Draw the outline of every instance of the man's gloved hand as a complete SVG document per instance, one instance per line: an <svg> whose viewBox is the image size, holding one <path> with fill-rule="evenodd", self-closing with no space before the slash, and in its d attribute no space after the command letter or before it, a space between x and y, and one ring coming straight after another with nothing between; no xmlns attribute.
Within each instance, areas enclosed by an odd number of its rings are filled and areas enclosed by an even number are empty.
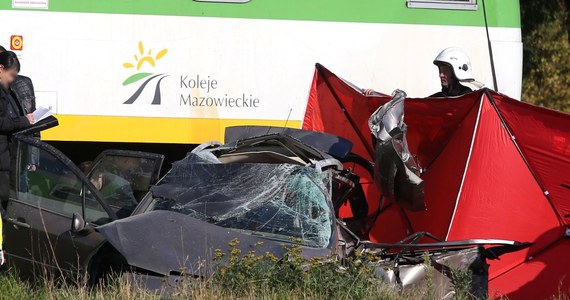
<svg viewBox="0 0 570 300"><path fill-rule="evenodd" d="M0 265L3 265L5 263L5 259L4 252L3 250L0 250Z"/></svg>

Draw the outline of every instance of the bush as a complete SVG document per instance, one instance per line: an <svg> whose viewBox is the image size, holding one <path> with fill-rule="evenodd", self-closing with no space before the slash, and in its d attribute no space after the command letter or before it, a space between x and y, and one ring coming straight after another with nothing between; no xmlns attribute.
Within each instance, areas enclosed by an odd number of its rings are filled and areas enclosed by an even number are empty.
<svg viewBox="0 0 570 300"><path fill-rule="evenodd" d="M545 1L521 0L522 26L522 32L524 49L523 60L523 77L522 100L538 105L562 111L570 112L570 31L568 10L570 1L556 0Z"/></svg>

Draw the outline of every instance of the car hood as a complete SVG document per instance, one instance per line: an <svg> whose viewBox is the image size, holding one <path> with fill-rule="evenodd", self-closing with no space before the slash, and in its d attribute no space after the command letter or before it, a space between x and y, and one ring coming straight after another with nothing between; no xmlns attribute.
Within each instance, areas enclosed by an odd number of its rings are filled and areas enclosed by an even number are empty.
<svg viewBox="0 0 570 300"><path fill-rule="evenodd" d="M265 237L243 233L204 222L180 213L168 211L154 211L119 220L99 227L96 230L124 257L129 265L168 276L172 272L199 275L209 274L213 265L214 250L219 249L226 253L230 250L229 242L236 238L240 243L235 247L245 253L252 251L261 254L269 252L281 258L285 254L284 241L270 239ZM303 247L303 257L326 256L332 252L332 247L322 249Z"/></svg>

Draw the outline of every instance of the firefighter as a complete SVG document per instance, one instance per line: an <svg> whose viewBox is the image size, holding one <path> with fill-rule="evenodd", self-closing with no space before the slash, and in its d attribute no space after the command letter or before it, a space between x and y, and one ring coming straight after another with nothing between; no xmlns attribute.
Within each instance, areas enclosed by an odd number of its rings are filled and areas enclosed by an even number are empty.
<svg viewBox="0 0 570 300"><path fill-rule="evenodd" d="M439 74L442 90L430 96L431 97L443 97L458 96L466 94L472 91L472 89L461 84L461 82L470 82L474 81L470 59L466 53L461 49L457 47L449 47L440 52L433 62L439 69Z"/></svg>
<svg viewBox="0 0 570 300"><path fill-rule="evenodd" d="M449 47L440 52L433 62L438 68L442 90L430 96L431 97L448 97L464 95L472 91L472 89L461 84L461 82L473 82L475 81L472 74L472 69L470 60L468 56L461 48L455 47ZM377 92L372 89L363 89L362 91L364 95L369 96Z"/></svg>

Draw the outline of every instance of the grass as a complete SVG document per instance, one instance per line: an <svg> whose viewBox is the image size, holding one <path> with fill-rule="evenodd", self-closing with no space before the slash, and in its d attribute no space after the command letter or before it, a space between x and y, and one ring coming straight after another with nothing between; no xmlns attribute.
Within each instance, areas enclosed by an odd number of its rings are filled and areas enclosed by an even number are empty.
<svg viewBox="0 0 570 300"><path fill-rule="evenodd" d="M255 249L246 253L241 253L237 246L240 242L235 240L230 243L228 254L216 249L213 262L214 272L203 278L185 277L178 288L169 294L167 298L176 299L333 299L385 299L389 300L412 299L441 299L444 294L437 289L433 279L433 270L428 255L424 256L425 280L423 285L401 291L386 283L374 275L373 256L358 255L341 263L334 257L302 259L300 247L290 247L286 258L280 259L269 253L256 253ZM57 280L47 275L32 282L21 280L13 269L0 274L0 300L37 299L108 299L113 300L164 299L164 297L151 293L120 276L113 276L103 285L89 287L79 281ZM451 275L451 279L454 283L455 295L453 299L469 299L470 275L457 269ZM570 300L563 292L551 299Z"/></svg>
<svg viewBox="0 0 570 300"><path fill-rule="evenodd" d="M290 278L282 280L276 278L272 280L255 282L247 279L236 286L234 290L218 285L217 280L198 280L183 283L169 298L176 299L329 299L330 293L336 293L335 299L419 299L417 295L411 294L406 295L398 293L390 288L370 282L366 287L352 282L347 282L343 287L328 283L331 278L326 275L329 271L324 271L324 274L307 275L306 280L293 283L287 281L295 278ZM25 299L108 299L113 300L160 299L160 296L148 292L133 285L126 280L119 278L115 278L108 284L91 288L82 285L57 282L50 280L43 280L35 284L20 280L12 270L0 276L0 284L1 288L0 299L8 299L12 300ZM268 283L280 280L283 283L272 286ZM291 284L296 287L292 289L287 289ZM360 281L356 277L354 281Z"/></svg>

